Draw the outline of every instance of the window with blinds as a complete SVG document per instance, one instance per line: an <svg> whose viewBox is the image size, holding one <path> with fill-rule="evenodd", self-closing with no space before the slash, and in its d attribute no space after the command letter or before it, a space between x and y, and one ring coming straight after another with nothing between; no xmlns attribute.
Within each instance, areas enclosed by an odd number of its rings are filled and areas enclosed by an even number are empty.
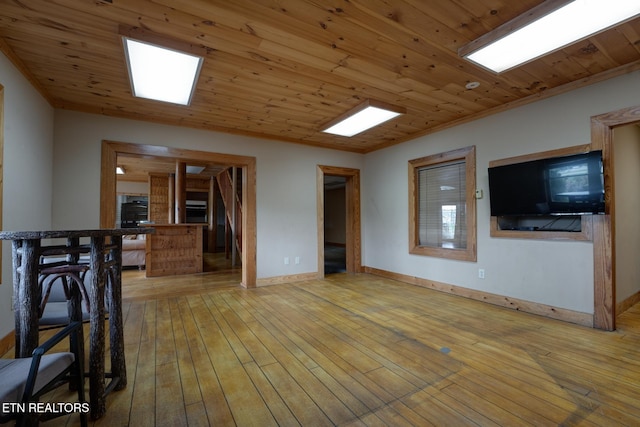
<svg viewBox="0 0 640 427"><path fill-rule="evenodd" d="M475 146L413 160L409 162L410 186L410 253L465 260L476 260L475 179Z"/></svg>
<svg viewBox="0 0 640 427"><path fill-rule="evenodd" d="M418 190L418 237L420 246L451 248L466 248L467 243L466 213L466 179L465 175L466 169L464 160L444 164L424 167L417 170Z"/></svg>

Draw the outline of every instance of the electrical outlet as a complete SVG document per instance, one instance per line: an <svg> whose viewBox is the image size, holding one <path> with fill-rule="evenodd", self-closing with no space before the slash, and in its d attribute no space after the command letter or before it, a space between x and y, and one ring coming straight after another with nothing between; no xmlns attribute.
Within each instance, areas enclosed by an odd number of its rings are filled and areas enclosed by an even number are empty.
<svg viewBox="0 0 640 427"><path fill-rule="evenodd" d="M479 269L478 272L478 276L480 279L484 279L485 277L485 270L483 269Z"/></svg>
<svg viewBox="0 0 640 427"><path fill-rule="evenodd" d="M290 263L289 257L284 257L284 265L289 265Z"/></svg>
<svg viewBox="0 0 640 427"><path fill-rule="evenodd" d="M300 264L300 257L298 256L296 257L295 258L295 263L296 265Z"/></svg>

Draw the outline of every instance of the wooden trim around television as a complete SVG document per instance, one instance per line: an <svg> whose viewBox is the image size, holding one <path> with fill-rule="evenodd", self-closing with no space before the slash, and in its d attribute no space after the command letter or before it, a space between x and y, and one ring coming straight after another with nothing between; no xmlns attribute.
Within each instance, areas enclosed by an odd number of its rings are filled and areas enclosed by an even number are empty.
<svg viewBox="0 0 640 427"><path fill-rule="evenodd" d="M507 238L550 240L562 240L591 241L593 238L593 226L592 215L581 215L581 232L549 231L532 231L510 230L501 230L498 226L498 221L496 216L491 216L490 223L490 237ZM489 162L489 168L494 167L520 163L530 161L576 154L586 153L592 150L590 143L575 146L518 156L503 159L495 160Z"/></svg>
<svg viewBox="0 0 640 427"><path fill-rule="evenodd" d="M577 232L559 231L539 231L505 230L499 229L497 217L493 216L490 219L490 236L498 238L538 239L539 240L561 240L584 241L592 241L592 223L593 225L592 215L581 215L581 231Z"/></svg>
<svg viewBox="0 0 640 427"><path fill-rule="evenodd" d="M531 161L578 154L591 152L591 147L588 143L584 145L580 145L551 150L507 158L489 161L489 168L494 167L520 163Z"/></svg>

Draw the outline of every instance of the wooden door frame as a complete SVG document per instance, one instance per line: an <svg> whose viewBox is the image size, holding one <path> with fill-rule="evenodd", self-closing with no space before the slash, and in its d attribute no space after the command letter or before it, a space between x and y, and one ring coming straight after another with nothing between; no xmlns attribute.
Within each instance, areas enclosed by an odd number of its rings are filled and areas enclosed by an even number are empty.
<svg viewBox="0 0 640 427"><path fill-rule="evenodd" d="M345 194L346 216L346 267L347 273L358 273L362 271L361 250L361 221L360 198L360 170L349 168L317 165L317 206L318 228L318 278L324 278L324 181L325 175L345 177L346 181Z"/></svg>
<svg viewBox="0 0 640 427"><path fill-rule="evenodd" d="M594 328L610 331L615 330L616 326L615 253L615 223L614 219L615 207L615 200L613 146L613 128L640 122L640 106L635 106L600 115L591 117L591 146L593 150L601 149L603 153L603 159L605 179L606 215L594 215L593 222L594 270L594 313L593 324Z"/></svg>
<svg viewBox="0 0 640 427"><path fill-rule="evenodd" d="M256 211L256 157L225 154L159 146L129 143L103 140L102 145L100 197L100 227L105 228L114 228L116 221L116 174L117 158L119 154L128 155L142 155L154 157L166 157L187 160L194 160L239 167L243 170L242 193L243 214L242 219L242 286L249 288L256 287L257 246L256 241L257 230Z"/></svg>

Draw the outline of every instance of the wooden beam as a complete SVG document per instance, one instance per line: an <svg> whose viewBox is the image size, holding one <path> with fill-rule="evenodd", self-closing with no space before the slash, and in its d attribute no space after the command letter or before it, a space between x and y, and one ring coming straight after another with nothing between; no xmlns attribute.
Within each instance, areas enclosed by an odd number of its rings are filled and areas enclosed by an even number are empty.
<svg viewBox="0 0 640 427"><path fill-rule="evenodd" d="M175 223L180 224L186 223L186 162L180 161L176 161L175 186L174 194L175 198Z"/></svg>
<svg viewBox="0 0 640 427"><path fill-rule="evenodd" d="M207 205L208 209L208 245L208 252L216 252L217 232L217 189L216 178L212 175L209 182L208 201Z"/></svg>
<svg viewBox="0 0 640 427"><path fill-rule="evenodd" d="M168 177L168 194L167 198L168 202L168 224L176 223L176 213L177 209L176 200L176 191L175 193L176 186L175 173L171 173Z"/></svg>

